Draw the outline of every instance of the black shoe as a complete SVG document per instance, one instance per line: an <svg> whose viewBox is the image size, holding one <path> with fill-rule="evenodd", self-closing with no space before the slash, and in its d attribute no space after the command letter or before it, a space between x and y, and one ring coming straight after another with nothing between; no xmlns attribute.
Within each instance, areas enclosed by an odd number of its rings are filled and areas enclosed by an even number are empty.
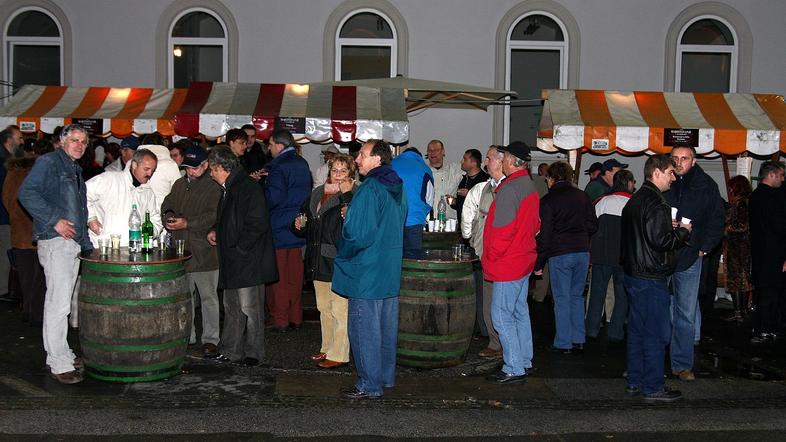
<svg viewBox="0 0 786 442"><path fill-rule="evenodd" d="M572 354L573 350L572 348L567 349L563 349L552 346L549 349L550 352L555 353L567 355Z"/></svg>
<svg viewBox="0 0 786 442"><path fill-rule="evenodd" d="M293 331L301 330L299 329L302 327L302 323L290 323L288 328Z"/></svg>
<svg viewBox="0 0 786 442"><path fill-rule="evenodd" d="M626 385L625 390L626 394L632 397L638 396L642 394L641 389L637 386Z"/></svg>
<svg viewBox="0 0 786 442"><path fill-rule="evenodd" d="M289 327L284 327L274 326L270 328L270 331L274 333L287 333L291 330L290 329Z"/></svg>
<svg viewBox="0 0 786 442"><path fill-rule="evenodd" d="M356 387L341 391L342 397L355 400L369 399L373 400L378 399L382 396L380 395L372 395L364 391L360 390Z"/></svg>
<svg viewBox="0 0 786 442"><path fill-rule="evenodd" d="M225 363L229 363L232 362L231 359L224 355L220 353L216 353L215 356L208 358L217 362Z"/></svg>
<svg viewBox="0 0 786 442"><path fill-rule="evenodd" d="M578 353L580 354L584 352L584 345L583 343L581 344L573 344L572 349L571 349L573 353Z"/></svg>
<svg viewBox="0 0 786 442"><path fill-rule="evenodd" d="M671 390L665 386L664 389L660 391L654 393L648 394L643 394L643 402L648 403L653 403L664 402L668 403L676 401L682 399L682 393L678 390Z"/></svg>
<svg viewBox="0 0 786 442"><path fill-rule="evenodd" d="M486 377L486 381L492 383L500 385L517 384L525 383L527 374L519 375L511 375L504 372L501 370L491 375Z"/></svg>
<svg viewBox="0 0 786 442"><path fill-rule="evenodd" d="M247 357L240 361L240 365L246 366L249 367L255 367L260 365L260 361L258 359L250 357Z"/></svg>

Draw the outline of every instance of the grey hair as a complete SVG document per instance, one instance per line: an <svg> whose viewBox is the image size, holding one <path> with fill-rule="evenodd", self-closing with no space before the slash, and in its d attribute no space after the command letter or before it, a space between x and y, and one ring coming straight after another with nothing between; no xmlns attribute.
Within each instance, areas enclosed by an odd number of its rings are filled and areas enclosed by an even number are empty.
<svg viewBox="0 0 786 442"><path fill-rule="evenodd" d="M153 159L157 162L158 160L157 156L151 151L143 148L144 149L137 149L132 157L132 161L137 163L137 164L141 162L145 157L149 157Z"/></svg>
<svg viewBox="0 0 786 442"><path fill-rule="evenodd" d="M519 168L528 168L529 166L529 162L527 161L511 155L514 159L513 166Z"/></svg>
<svg viewBox="0 0 786 442"><path fill-rule="evenodd" d="M65 141L67 137L69 137L72 133L76 132L80 132L85 134L86 136L89 135L85 127L77 123L73 123L66 126L61 130L60 137L61 141Z"/></svg>
<svg viewBox="0 0 786 442"><path fill-rule="evenodd" d="M210 167L220 166L225 171L231 173L242 166L239 159L231 150L227 145L217 145L211 149L208 155L208 162Z"/></svg>
<svg viewBox="0 0 786 442"><path fill-rule="evenodd" d="M496 154L498 160L502 160L504 157L504 152L500 151L498 146L494 145L493 145L488 148L489 151L493 150Z"/></svg>

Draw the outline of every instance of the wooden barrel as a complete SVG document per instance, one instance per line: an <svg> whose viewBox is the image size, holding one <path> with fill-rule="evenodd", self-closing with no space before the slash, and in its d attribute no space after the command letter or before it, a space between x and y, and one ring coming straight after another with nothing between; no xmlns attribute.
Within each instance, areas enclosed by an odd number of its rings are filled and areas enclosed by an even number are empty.
<svg viewBox="0 0 786 442"><path fill-rule="evenodd" d="M422 243L423 249L432 249L449 250L460 241L460 234L457 232L423 232Z"/></svg>
<svg viewBox="0 0 786 442"><path fill-rule="evenodd" d="M94 379L115 382L137 382L158 380L174 376L180 372L186 353L192 322L191 296L187 288L184 266L182 261L154 263L122 263L83 261L79 294L80 341L87 374Z"/></svg>
<svg viewBox="0 0 786 442"><path fill-rule="evenodd" d="M464 359L470 344L475 322L475 292L473 276L473 264L471 259L453 260L451 250L426 250L424 258L419 260L403 259L402 266L397 354L398 363L405 366L425 368L434 368L451 366L460 364Z"/></svg>

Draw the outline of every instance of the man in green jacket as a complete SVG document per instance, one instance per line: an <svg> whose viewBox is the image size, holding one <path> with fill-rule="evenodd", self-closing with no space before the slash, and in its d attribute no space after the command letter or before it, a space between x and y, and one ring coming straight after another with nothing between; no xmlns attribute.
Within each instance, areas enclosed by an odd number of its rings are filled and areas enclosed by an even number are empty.
<svg viewBox="0 0 786 442"><path fill-rule="evenodd" d="M353 388L342 393L345 397L353 399L373 399L381 396L384 388L394 387L395 379L396 349L399 308L399 294L402 256L403 252L403 232L407 211L407 206L402 181L390 165L392 155L389 144L381 140L369 140L362 147L356 161L360 174L366 178L355 194L345 214L345 222L338 245L333 278L333 291L349 299L348 318L349 338L359 379Z"/></svg>
<svg viewBox="0 0 786 442"><path fill-rule="evenodd" d="M206 235L216 220L216 211L221 195L221 188L206 172L208 168L207 153L200 147L192 146L186 149L181 167L185 168L187 175L175 181L169 194L164 200L161 209L165 228L172 233L172 239L182 239L186 241L186 249L192 253L192 258L184 262L190 293L197 289L200 297L202 321L202 334L201 338L203 357L213 357L218 354L219 332L219 302L217 294L218 272L218 263L216 249L207 242ZM196 344L195 328L192 323L190 340L190 344Z"/></svg>

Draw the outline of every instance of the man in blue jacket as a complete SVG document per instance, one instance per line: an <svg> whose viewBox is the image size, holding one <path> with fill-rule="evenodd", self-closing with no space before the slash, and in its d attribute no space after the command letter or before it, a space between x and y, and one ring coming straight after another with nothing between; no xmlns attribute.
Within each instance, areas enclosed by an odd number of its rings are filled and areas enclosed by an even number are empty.
<svg viewBox="0 0 786 442"><path fill-rule="evenodd" d="M703 257L714 249L722 240L725 221L725 209L717 185L696 162L696 153L692 147L674 147L671 156L675 163L676 180L664 196L672 208L677 208L677 221L688 218L693 227L690 244L677 252L676 270L670 279L673 293L672 302L672 316L673 320L670 350L671 366L674 375L678 376L680 380L689 382L696 379L693 372L694 354L694 341L698 341L701 322L701 314L698 309L698 295Z"/></svg>
<svg viewBox="0 0 786 442"><path fill-rule="evenodd" d="M81 167L75 162L82 157L87 147L88 137L86 130L77 123L64 127L61 133L62 148L38 158L19 190L18 199L34 220L33 239L37 241L39 259L45 273L47 284L44 307L43 330L44 347L47 354L46 363L50 369L50 375L59 382L66 384L74 384L83 381L81 361L76 358L67 341L68 321L72 297L79 269L78 257L81 251L93 249L87 233L87 211L86 188L81 173Z"/></svg>
<svg viewBox="0 0 786 442"><path fill-rule="evenodd" d="M393 159L391 165L396 174L402 179L408 207L408 211L404 230L403 253L404 258L418 258L422 253L422 239L425 222L428 215L432 208L431 203L433 201L434 185L433 175L430 167L426 164L417 148L411 147Z"/></svg>
<svg viewBox="0 0 786 442"><path fill-rule="evenodd" d="M346 211L344 227L338 245L333 278L333 291L349 299L348 323L350 343L359 378L353 388L342 393L345 397L353 399L372 399L382 396L384 388L394 387L396 354L403 233L407 209L402 180L390 166L391 152L388 143L381 140L369 140L361 149L356 161L360 174L366 178L355 194L351 203Z"/></svg>
<svg viewBox="0 0 786 442"><path fill-rule="evenodd" d="M269 212L279 277L279 281L267 287L267 305L275 331L284 332L289 328L296 329L303 323L301 298L304 270L301 249L305 244L305 240L294 235L290 230L290 226L304 202L311 196L311 174L307 163L295 150L295 140L288 130L279 129L274 131L268 141L273 160L266 164L268 174L265 184L265 196Z"/></svg>

